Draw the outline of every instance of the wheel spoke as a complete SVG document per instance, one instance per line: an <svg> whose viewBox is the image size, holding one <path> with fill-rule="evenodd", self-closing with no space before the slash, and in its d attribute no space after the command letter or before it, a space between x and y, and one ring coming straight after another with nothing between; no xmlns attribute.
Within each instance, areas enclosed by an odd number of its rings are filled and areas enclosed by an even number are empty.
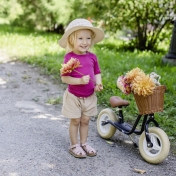
<svg viewBox="0 0 176 176"><path fill-rule="evenodd" d="M152 150L153 149L161 151L159 150L161 150L161 146L159 144L157 140L157 137L156 137L152 135L151 137L151 141L153 144Z"/></svg>
<svg viewBox="0 0 176 176"><path fill-rule="evenodd" d="M101 125L102 123L100 120L100 125L102 130L102 131L107 132L109 129L110 125L109 124L103 125ZM102 121L106 121L110 119L109 118L106 114L105 116L102 116Z"/></svg>

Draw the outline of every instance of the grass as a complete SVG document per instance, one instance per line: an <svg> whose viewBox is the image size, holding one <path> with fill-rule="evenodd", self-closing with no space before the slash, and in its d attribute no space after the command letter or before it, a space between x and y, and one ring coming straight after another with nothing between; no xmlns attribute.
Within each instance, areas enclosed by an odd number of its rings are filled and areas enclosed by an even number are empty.
<svg viewBox="0 0 176 176"><path fill-rule="evenodd" d="M124 74L128 71L136 67L143 69L145 73L155 72L161 76L161 83L167 86L165 97L164 111L160 113L156 113L156 118L162 128L168 135L171 141L175 142L176 136L176 93L176 80L174 76L176 72L176 67L161 64L162 57L167 54L167 50L165 48L165 53L155 53L144 51L143 52L137 51L131 52L119 51L119 41L110 41L107 39L103 42L102 42L94 47L93 52L97 54L102 72L102 77L104 86L104 90L98 94L99 105L105 107L109 107L109 100L110 96L115 95L121 96L121 97L130 101L130 106L125 109L126 121L134 121L138 111L134 99L132 95L125 96L116 86L117 77ZM55 34L47 33L36 31L29 31L24 29L18 28L14 28L10 26L0 26L0 51L3 51L9 55L13 59L18 59L22 61L42 68L43 73L51 75L60 81L60 76L59 72L60 68L60 64L62 63L65 52L63 49L60 49L57 42L60 36ZM54 101L55 104L60 101ZM53 103L53 99L52 101L49 103Z"/></svg>
<svg viewBox="0 0 176 176"><path fill-rule="evenodd" d="M48 104L55 105L61 103L61 98L59 97L57 98L49 98L47 101Z"/></svg>

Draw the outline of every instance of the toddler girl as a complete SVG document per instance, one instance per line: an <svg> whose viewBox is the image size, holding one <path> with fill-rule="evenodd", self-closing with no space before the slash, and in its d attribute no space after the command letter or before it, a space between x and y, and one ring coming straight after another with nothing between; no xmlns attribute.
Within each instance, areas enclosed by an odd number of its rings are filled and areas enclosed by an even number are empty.
<svg viewBox="0 0 176 176"><path fill-rule="evenodd" d="M87 142L89 123L90 117L97 115L97 98L95 92L103 90L102 82L101 77L101 73L100 69L96 55L90 52L89 49L96 43L100 42L104 37L104 33L101 29L94 27L91 22L85 19L76 19L71 22L67 27L64 34L60 40L59 39L59 44L61 47L66 49L67 53L64 58L65 65L71 58L75 58L79 61L81 66L72 71L71 73L61 74L61 78L64 83L68 84L68 87L64 93L62 110L62 114L66 117L70 119L69 132L70 138L70 142L69 151L74 157L81 158L85 158L87 154L87 156L95 156L96 152ZM78 141L78 130L80 137L80 144Z"/></svg>

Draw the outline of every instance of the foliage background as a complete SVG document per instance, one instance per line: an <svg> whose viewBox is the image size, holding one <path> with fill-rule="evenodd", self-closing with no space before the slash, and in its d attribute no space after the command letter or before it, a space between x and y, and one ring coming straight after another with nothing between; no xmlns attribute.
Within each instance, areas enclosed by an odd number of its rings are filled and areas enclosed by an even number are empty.
<svg viewBox="0 0 176 176"><path fill-rule="evenodd" d="M165 40L169 36L167 31L171 31L172 23L175 18L176 10L176 0L144 0L146 1L138 0L106 0L108 1L100 0L53 0L1 0L0 5L0 21L4 23L20 26L26 27L32 29L40 29L50 31L54 31L58 33L64 33L64 27L72 20L76 18L85 18L90 20L94 23L100 27L104 29L107 35L112 35L117 37L118 30L123 31L124 36L128 36L128 43L125 43L127 49L133 50L136 48L140 50L149 50L156 51L160 42Z"/></svg>

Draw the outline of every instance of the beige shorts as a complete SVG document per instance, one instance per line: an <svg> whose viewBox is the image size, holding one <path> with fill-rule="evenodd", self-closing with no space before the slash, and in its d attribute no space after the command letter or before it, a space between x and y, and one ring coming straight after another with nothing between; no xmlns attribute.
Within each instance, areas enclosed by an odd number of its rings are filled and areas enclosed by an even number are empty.
<svg viewBox="0 0 176 176"><path fill-rule="evenodd" d="M70 118L79 118L83 115L90 117L93 116L97 115L97 97L95 93L94 92L91 96L84 98L80 98L72 94L66 90L64 94L63 99L62 113L65 117Z"/></svg>

